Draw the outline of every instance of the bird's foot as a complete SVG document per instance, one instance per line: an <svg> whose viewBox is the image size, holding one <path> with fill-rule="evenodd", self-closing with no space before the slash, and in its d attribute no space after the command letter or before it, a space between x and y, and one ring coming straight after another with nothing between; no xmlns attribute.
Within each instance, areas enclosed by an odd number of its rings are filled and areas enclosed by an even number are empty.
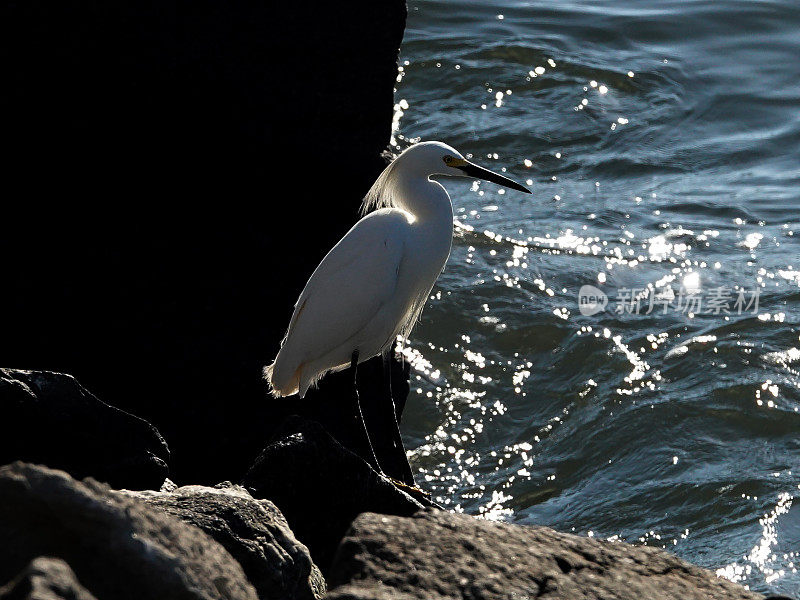
<svg viewBox="0 0 800 600"><path fill-rule="evenodd" d="M416 485L410 485L387 475L386 478L394 484L399 489L405 492L414 498L419 499L430 500L431 496L430 492L428 492L420 488Z"/></svg>

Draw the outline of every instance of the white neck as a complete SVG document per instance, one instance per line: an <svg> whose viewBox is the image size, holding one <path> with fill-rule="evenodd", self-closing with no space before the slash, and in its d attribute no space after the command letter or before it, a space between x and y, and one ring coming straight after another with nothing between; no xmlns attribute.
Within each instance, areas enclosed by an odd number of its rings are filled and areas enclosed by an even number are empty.
<svg viewBox="0 0 800 600"><path fill-rule="evenodd" d="M396 183L396 193L394 197L394 202L398 207L412 214L420 221L448 219L452 224L453 213L451 200L444 187L439 183L428 178L428 176L411 172L400 175Z"/></svg>

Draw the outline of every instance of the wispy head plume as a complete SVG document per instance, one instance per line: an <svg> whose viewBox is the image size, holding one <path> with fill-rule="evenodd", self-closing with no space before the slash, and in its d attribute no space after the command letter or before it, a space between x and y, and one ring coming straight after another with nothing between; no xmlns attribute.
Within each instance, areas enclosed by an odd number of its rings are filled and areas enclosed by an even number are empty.
<svg viewBox="0 0 800 600"><path fill-rule="evenodd" d="M363 199L360 210L360 214L364 215L376 209L397 207L395 200L397 179L394 171L397 164L397 157L380 174Z"/></svg>

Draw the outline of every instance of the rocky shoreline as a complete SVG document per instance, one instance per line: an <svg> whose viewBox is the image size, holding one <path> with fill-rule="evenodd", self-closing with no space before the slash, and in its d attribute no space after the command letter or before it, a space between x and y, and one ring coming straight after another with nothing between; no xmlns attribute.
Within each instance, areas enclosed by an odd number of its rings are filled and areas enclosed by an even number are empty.
<svg viewBox="0 0 800 600"><path fill-rule="evenodd" d="M440 510L423 495L407 493L376 473L361 457L366 452L355 422L342 406L351 393L349 375L330 376L302 401L267 402L260 371L276 351L297 293L316 264L356 219L359 200L385 164L381 156L391 132L394 83L406 12L405 2L207 4L33 0L3 5L0 14L10 33L3 40L12 51L5 79L7 164L3 221L0 365L40 370L0 369L0 600L222 599L563 599L759 598L744 589L658 550L582 538L542 528L493 523ZM388 474L401 479L407 458L386 443L379 422L388 399L379 358L360 367L359 389L379 460ZM392 363L392 393L400 418L408 391L408 364ZM314 182L335 183L325 194L314 193Z"/></svg>
<svg viewBox="0 0 800 600"><path fill-rule="evenodd" d="M194 598L316 600L323 598L357 600L562 598L633 599L685 598L755 600L763 597L660 550L560 533L547 528L510 525L446 512L423 497L414 498L374 471L366 461L340 444L318 423L298 416L287 419L237 483L177 486L168 477L169 449L152 425L101 402L70 376L53 373L0 369L0 407L4 432L0 446L0 488L0 599L61 599Z"/></svg>

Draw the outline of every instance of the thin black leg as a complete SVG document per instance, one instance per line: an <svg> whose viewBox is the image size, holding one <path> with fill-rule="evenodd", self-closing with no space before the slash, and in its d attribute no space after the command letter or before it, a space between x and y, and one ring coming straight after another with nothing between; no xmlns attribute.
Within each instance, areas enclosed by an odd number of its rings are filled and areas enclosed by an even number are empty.
<svg viewBox="0 0 800 600"><path fill-rule="evenodd" d="M391 370L392 364L393 350L391 347L383 353L384 379L387 386L387 393L389 400L388 406L390 410L391 414L389 419L393 430L393 445L396 452L401 456L400 461L402 472L402 481L409 485L415 485L413 474L407 459L398 420L396 406L393 399L391 380Z"/></svg>
<svg viewBox="0 0 800 600"><path fill-rule="evenodd" d="M357 350L352 353L350 369L353 371L353 378L354 394L356 410L356 419L360 422L369 450L371 458L368 462L380 473L383 474L383 470L381 468L374 451L362 412L359 395L357 381L357 367L359 354Z"/></svg>

